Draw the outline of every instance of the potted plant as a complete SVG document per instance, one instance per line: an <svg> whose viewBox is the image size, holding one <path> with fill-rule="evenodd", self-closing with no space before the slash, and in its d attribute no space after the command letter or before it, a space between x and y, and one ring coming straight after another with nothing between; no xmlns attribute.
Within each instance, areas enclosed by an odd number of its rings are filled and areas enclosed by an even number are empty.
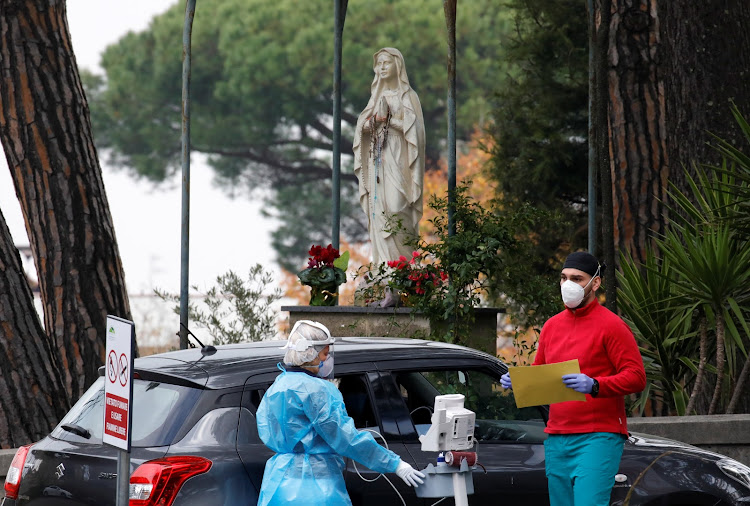
<svg viewBox="0 0 750 506"><path fill-rule="evenodd" d="M314 244L309 251L308 267L297 274L301 283L311 287L310 306L331 306L336 305L338 294L338 286L346 281L346 271L349 259L348 251L341 254L330 243L326 248Z"/></svg>

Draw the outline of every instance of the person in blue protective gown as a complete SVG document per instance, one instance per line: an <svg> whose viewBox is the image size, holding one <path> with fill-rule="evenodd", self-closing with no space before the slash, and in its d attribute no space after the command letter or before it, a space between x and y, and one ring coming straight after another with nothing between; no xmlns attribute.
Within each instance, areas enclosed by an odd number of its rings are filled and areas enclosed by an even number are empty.
<svg viewBox="0 0 750 506"><path fill-rule="evenodd" d="M325 326L316 322L304 320L295 323L285 347L284 366L279 365L282 372L266 392L256 413L259 436L264 444L276 453L266 465L257 506L292 504L296 506L328 506L351 505L342 473L345 468L344 456L381 473L395 472L408 486L417 486L423 482L424 474L416 470L393 452L379 445L369 432L357 430L352 419L347 414L342 396L334 384L324 379L333 377L333 339Z"/></svg>

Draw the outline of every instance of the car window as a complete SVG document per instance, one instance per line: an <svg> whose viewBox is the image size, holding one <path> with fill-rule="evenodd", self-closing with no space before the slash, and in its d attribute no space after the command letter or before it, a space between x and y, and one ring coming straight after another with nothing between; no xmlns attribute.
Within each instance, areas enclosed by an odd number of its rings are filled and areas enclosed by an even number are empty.
<svg viewBox="0 0 750 506"><path fill-rule="evenodd" d="M476 416L475 436L479 441L541 443L546 437L544 431L545 425L541 411L538 407L516 408L512 392L501 387L498 378L482 370L469 369L463 370L395 371L393 375L418 433L425 434L430 426L435 396L447 394L461 394L465 396L464 407L474 412Z"/></svg>
<svg viewBox="0 0 750 506"><path fill-rule="evenodd" d="M377 428L378 424L374 412L370 396L365 378L361 375L344 375L335 379L334 382L341 393L348 414L353 420L357 428ZM266 385L263 387L257 388L248 388L245 392L247 406L253 414L257 409L263 396L270 385Z"/></svg>
<svg viewBox="0 0 750 506"><path fill-rule="evenodd" d="M346 407L347 413L354 421L356 428L374 428L378 427L367 386L364 377L360 375L348 375L340 378L338 385L339 390L341 393Z"/></svg>
<svg viewBox="0 0 750 506"><path fill-rule="evenodd" d="M133 417L131 429L131 446L136 447L148 447L169 445L198 398L200 391L192 388L159 382L136 379L133 383ZM84 443L102 443L102 438L104 411L104 380L100 377L79 400L51 433L53 438ZM91 436L87 438L63 429L62 425L74 425L88 431Z"/></svg>

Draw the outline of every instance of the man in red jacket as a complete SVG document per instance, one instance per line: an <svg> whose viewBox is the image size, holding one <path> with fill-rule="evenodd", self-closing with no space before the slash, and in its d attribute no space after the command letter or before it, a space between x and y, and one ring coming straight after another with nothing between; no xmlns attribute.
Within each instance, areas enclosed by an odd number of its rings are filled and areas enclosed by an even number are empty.
<svg viewBox="0 0 750 506"><path fill-rule="evenodd" d="M644 390L646 380L643 362L631 330L618 316L599 304L595 294L601 283L601 266L594 256L584 252L575 252L567 257L561 273L561 293L566 309L551 318L543 326L534 365L554 363L578 359L581 373L563 375L561 380L567 387L586 395L586 402L569 401L551 405L546 431L549 435L545 443L546 470L551 506L607 506L628 433L623 396ZM500 380L504 388L511 388L510 376L506 373Z"/></svg>

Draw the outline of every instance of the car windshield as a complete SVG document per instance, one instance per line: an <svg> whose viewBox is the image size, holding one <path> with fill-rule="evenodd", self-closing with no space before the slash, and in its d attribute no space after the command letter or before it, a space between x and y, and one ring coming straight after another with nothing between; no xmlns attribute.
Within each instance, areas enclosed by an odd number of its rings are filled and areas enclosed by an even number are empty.
<svg viewBox="0 0 750 506"><path fill-rule="evenodd" d="M133 383L133 412L131 444L134 447L149 447L169 445L201 392L197 389L160 382L135 379ZM100 377L79 400L51 433L51 438L82 443L101 444L104 419L104 380Z"/></svg>

